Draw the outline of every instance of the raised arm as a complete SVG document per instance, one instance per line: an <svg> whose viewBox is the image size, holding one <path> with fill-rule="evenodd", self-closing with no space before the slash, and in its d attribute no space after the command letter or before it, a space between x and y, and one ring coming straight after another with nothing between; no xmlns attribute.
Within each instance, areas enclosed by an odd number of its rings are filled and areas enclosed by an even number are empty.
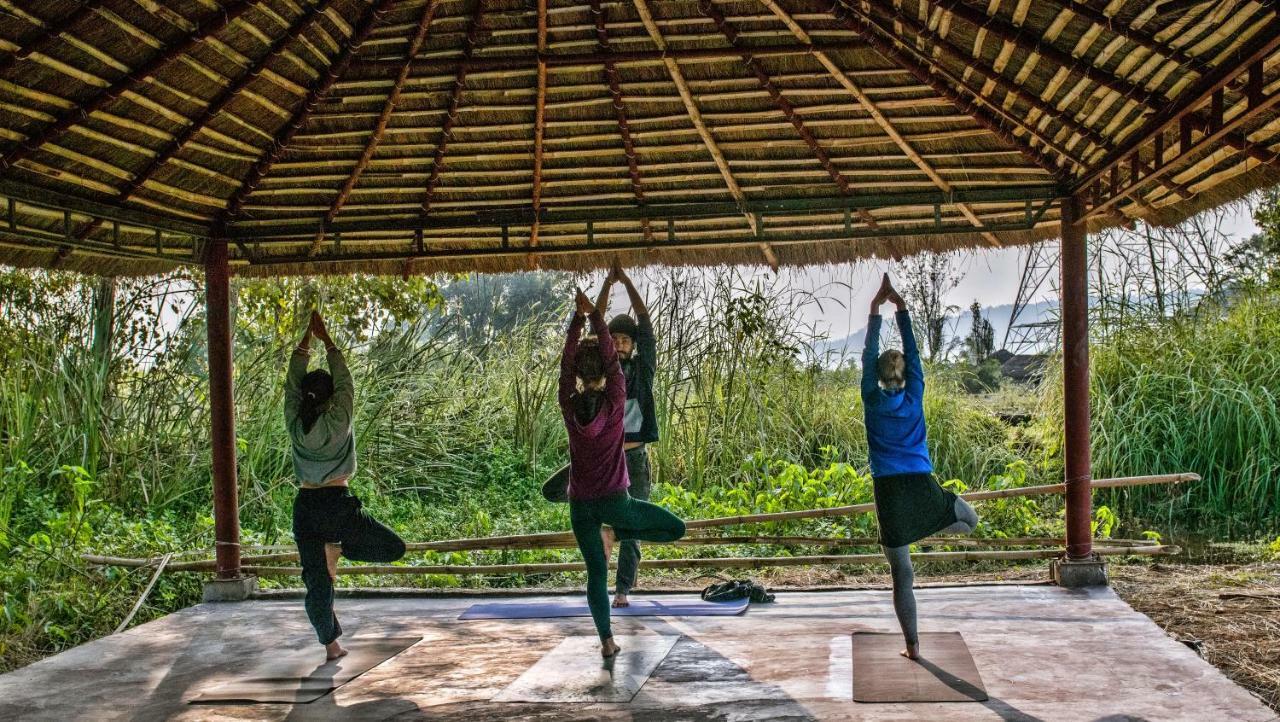
<svg viewBox="0 0 1280 722"><path fill-rule="evenodd" d="M609 301L610 293L613 283L617 280L615 272L612 268L605 279L601 290L596 300L595 309L599 311L602 318L606 313Z"/></svg>
<svg viewBox="0 0 1280 722"><path fill-rule="evenodd" d="M354 382L344 356L331 337L323 319L318 312L313 311L311 318L311 332L325 345L327 361L334 385L334 391L330 408L331 417L336 424L349 424L353 418L354 408Z"/></svg>
<svg viewBox="0 0 1280 722"><path fill-rule="evenodd" d="M922 363L909 312L899 298L895 302L897 306L896 319L903 344L905 386L908 391L913 391L918 395L924 391L924 377Z"/></svg>
<svg viewBox="0 0 1280 722"><path fill-rule="evenodd" d="M606 395L613 403L616 408L620 409L626 400L626 382L614 343L602 313L597 309L589 316L593 332L598 338L606 381Z"/></svg>
<svg viewBox="0 0 1280 722"><path fill-rule="evenodd" d="M312 334L312 329L310 323L306 331L292 352L287 367L284 392L284 411L286 423L292 422L298 415L302 397L300 387L303 378L307 372Z"/></svg>
<svg viewBox="0 0 1280 722"><path fill-rule="evenodd" d="M575 311L566 332L566 338L561 360L558 394L558 401L563 410L568 410L572 395L576 389L576 370L574 361L579 343L579 338L585 319L581 313Z"/></svg>
<svg viewBox="0 0 1280 722"><path fill-rule="evenodd" d="M869 315L862 358L861 394L865 403L874 398L878 389L878 379L877 362L879 354L879 342L882 320L877 304Z"/></svg>
<svg viewBox="0 0 1280 722"><path fill-rule="evenodd" d="M632 308L639 319L648 319L649 313L646 304L629 277L621 267L615 264L613 273L616 278L623 283L629 298Z"/></svg>
<svg viewBox="0 0 1280 722"><path fill-rule="evenodd" d="M566 415L571 412L570 402L573 394L576 389L576 373L575 360L582 328L587 314L594 312L594 308L581 290L576 290L575 301L575 311L566 332L565 344L562 354L558 393L558 400L562 410Z"/></svg>

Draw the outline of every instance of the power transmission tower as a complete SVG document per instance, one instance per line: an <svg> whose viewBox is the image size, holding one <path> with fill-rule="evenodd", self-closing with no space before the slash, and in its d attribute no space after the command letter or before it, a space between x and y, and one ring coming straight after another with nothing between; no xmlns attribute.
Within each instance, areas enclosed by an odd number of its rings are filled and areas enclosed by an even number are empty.
<svg viewBox="0 0 1280 722"><path fill-rule="evenodd" d="M1059 324L1057 319L1034 321L1025 320L1024 316L1027 309L1046 287L1051 288L1058 268L1059 246L1057 241L1050 240L1041 242L1028 247L1019 253L1023 258L1022 271L1010 318L1003 341L1003 348L1014 354L1043 353L1057 348L1059 341Z"/></svg>

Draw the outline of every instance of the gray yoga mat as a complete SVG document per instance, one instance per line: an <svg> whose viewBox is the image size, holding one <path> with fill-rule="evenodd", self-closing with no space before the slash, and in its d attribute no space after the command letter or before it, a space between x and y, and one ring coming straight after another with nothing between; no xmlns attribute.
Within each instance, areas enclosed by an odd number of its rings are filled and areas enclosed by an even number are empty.
<svg viewBox="0 0 1280 722"><path fill-rule="evenodd" d="M582 617L590 617L590 611L585 599L565 602L496 602L475 604L461 614L458 619L520 619ZM664 601L648 599L631 601L630 606L621 608L611 608L610 613L612 617L635 616L732 616L742 614L750 605L746 598L727 602L708 602L700 600L680 600Z"/></svg>
<svg viewBox="0 0 1280 722"><path fill-rule="evenodd" d="M619 636L615 638L621 649L611 671L604 669L600 655L600 640L593 636L569 636L492 699L496 702L586 703L626 703L631 701L679 639L679 635L647 635Z"/></svg>
<svg viewBox="0 0 1280 722"><path fill-rule="evenodd" d="M308 703L320 698L420 641L421 636L342 640L348 655L330 662L323 662L323 649L318 645L308 645L306 649L285 651L238 677L206 688L188 700L190 704L227 703Z"/></svg>
<svg viewBox="0 0 1280 722"><path fill-rule="evenodd" d="M921 659L912 661L900 655L905 646L901 634L856 632L852 634L853 700L860 702L980 702L988 699L981 677L960 633L920 633Z"/></svg>

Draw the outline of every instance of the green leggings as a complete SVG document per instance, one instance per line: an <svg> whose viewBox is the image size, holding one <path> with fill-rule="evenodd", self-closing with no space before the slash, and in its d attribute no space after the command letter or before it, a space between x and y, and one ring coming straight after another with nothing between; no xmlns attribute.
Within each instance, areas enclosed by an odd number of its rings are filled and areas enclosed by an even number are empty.
<svg viewBox="0 0 1280 722"><path fill-rule="evenodd" d="M570 512L572 529L587 566L587 591L588 603L598 634L602 640L611 637L608 586L608 561L600 534L601 526L606 524L612 527L619 541L634 540L652 542L670 542L681 538L685 533L685 523L666 509L651 503L631 498L625 491L604 498L582 501L570 500Z"/></svg>

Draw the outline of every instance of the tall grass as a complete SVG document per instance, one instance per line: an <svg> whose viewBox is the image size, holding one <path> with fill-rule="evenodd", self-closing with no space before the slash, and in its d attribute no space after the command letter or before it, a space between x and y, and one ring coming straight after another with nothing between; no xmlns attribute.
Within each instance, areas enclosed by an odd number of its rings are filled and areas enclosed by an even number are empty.
<svg viewBox="0 0 1280 722"><path fill-rule="evenodd" d="M1243 538L1260 532L1273 534L1280 525L1280 409L1276 408L1280 384L1280 297L1273 291L1255 289L1237 295L1225 305L1205 303L1194 313L1158 323L1129 324L1093 346L1091 395L1093 470L1097 477L1188 471L1202 474L1202 482L1174 487L1142 487L1109 495L1129 514L1202 532ZM1044 385L1048 428L1061 428L1060 386L1054 378Z"/></svg>

